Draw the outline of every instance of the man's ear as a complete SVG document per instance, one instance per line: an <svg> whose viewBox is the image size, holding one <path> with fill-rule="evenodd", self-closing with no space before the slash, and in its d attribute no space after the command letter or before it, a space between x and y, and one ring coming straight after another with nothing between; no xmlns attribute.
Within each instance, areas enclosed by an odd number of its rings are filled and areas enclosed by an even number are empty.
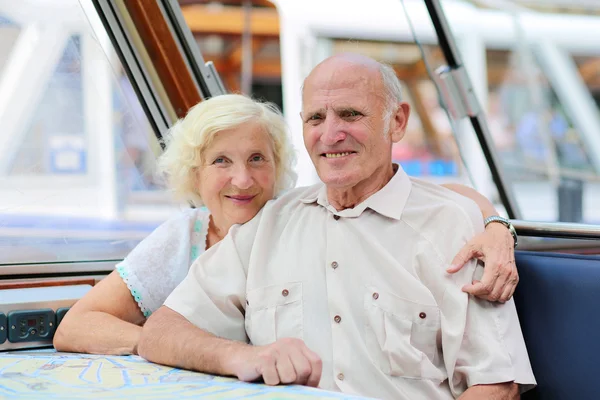
<svg viewBox="0 0 600 400"><path fill-rule="evenodd" d="M404 136L406 128L410 114L410 106L407 102L402 102L398 104L396 112L391 119L391 127L390 136L393 143L399 142Z"/></svg>

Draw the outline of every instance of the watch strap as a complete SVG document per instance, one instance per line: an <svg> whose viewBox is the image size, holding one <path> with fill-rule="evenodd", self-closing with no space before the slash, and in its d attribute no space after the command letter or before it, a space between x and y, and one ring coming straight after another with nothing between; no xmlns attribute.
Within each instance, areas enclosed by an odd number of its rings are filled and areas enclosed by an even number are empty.
<svg viewBox="0 0 600 400"><path fill-rule="evenodd" d="M484 225L486 228L488 224L493 223L495 222L500 223L507 227L507 228L513 237L514 241L514 246L516 249L518 242L518 237L515 229L508 219L498 216L490 216L484 220Z"/></svg>

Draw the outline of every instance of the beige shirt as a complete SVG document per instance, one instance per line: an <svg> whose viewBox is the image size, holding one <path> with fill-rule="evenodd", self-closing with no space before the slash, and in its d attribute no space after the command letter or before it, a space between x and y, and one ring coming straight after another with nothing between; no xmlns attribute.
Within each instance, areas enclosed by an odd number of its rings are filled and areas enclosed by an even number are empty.
<svg viewBox="0 0 600 400"><path fill-rule="evenodd" d="M264 346L284 337L300 338L323 359L323 370L320 388L365 396L388 399L450 399L459 395L471 385L513 381L526 385L535 383L513 301L503 305L473 298L461 291L463 285L472 281L478 265L471 261L458 273L450 275L444 271L467 240L483 230L481 213L473 202L441 187L409 177L399 168L389 184L355 208L338 211L328 203L324 184L297 189L266 205L253 220L242 226L234 226L222 241L202 255L192 266L188 275L166 301L165 305L181 314L197 326L222 337Z"/></svg>

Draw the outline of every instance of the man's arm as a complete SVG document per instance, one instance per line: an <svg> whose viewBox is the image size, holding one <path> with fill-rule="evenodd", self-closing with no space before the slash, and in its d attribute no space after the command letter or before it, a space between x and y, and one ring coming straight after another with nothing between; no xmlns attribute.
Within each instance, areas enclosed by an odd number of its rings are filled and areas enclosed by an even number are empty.
<svg viewBox="0 0 600 400"><path fill-rule="evenodd" d="M202 330L191 323L183 316L163 305L148 320L144 326L138 347L139 354L147 360L161 364L218 375L233 376L243 381L251 382L261 378L267 385L290 384L298 384L316 387L320 380L322 365L320 358L313 352L309 350L301 340L291 338L281 339L270 345L264 346L254 346L241 342L220 338Z"/></svg>
<svg viewBox="0 0 600 400"><path fill-rule="evenodd" d="M483 399L490 400L518 400L520 397L518 385L512 382L505 383L484 385L479 385L473 386L466 390L458 399L461 400L479 400Z"/></svg>
<svg viewBox="0 0 600 400"><path fill-rule="evenodd" d="M180 368L199 371L213 374L234 376L235 374L228 361L234 353L243 351L249 345L239 342L219 338L196 327L184 317L166 306L162 306L155 312L151 316L144 325L138 345L138 354L148 360L156 363L173 366Z"/></svg>
<svg viewBox="0 0 600 400"><path fill-rule="evenodd" d="M519 279L514 256L514 240L510 232L504 225L497 223L491 223L486 227L484 232L471 239L460 251L455 257L450 268L446 272L454 273L460 270L470 260L474 258L481 260L485 263L484 274L480 281L475 281L462 288L465 292L490 301L506 302L511 298L516 288ZM486 198L475 190L466 186L458 184L444 184L442 186L474 201L480 209L483 219L491 216L498 215L492 203Z"/></svg>

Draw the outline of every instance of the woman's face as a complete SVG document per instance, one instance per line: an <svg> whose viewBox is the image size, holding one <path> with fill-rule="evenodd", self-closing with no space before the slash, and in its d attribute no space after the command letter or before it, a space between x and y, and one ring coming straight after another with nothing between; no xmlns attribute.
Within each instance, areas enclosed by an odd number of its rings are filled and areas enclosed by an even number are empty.
<svg viewBox="0 0 600 400"><path fill-rule="evenodd" d="M200 196L211 213L213 221L219 231L226 234L232 224L241 224L247 222L254 217L267 201L273 198L276 176L276 168L271 137L262 126L255 122L250 122L238 127L217 133L211 145L203 153L203 164L197 174Z"/></svg>

